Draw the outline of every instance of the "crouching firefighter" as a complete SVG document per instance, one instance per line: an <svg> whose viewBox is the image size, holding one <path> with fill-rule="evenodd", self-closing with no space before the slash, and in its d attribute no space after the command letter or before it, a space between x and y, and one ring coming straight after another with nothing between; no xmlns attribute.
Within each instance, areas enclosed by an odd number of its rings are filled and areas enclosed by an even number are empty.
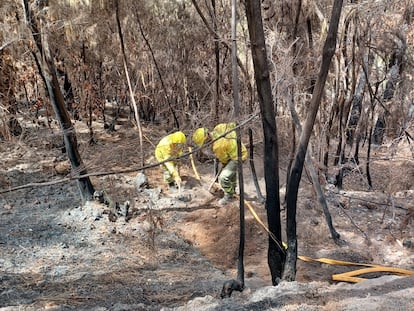
<svg viewBox="0 0 414 311"><path fill-rule="evenodd" d="M215 156L221 164L222 168L218 178L219 183L224 192L224 196L217 202L221 205L224 205L233 200L237 184L238 157L237 140L236 130L232 130L236 127L235 123L221 123L216 126L211 133L207 128L199 128L195 130L192 137L192 141L199 147L201 147L206 143L216 139L227 132L226 135L213 142L212 149ZM241 144L242 152L242 161L247 160L247 150L244 144Z"/></svg>
<svg viewBox="0 0 414 311"><path fill-rule="evenodd" d="M180 157L183 154L186 143L186 137L184 133L180 131L177 131L162 138L157 145L155 149L155 156L158 162L162 162L166 160L171 159L170 161L164 162L161 166L163 173L163 178L166 183L168 183L169 190L173 191L181 188L182 181L179 173L178 160L174 158Z"/></svg>

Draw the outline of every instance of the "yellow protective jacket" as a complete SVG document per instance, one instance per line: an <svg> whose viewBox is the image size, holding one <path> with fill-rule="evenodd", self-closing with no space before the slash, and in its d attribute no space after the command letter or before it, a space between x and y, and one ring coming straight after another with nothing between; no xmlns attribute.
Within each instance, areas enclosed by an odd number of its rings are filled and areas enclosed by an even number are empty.
<svg viewBox="0 0 414 311"><path fill-rule="evenodd" d="M236 131L231 131L230 133L214 142L212 148L215 155L220 162L225 166L230 160L237 161L238 156L237 153L237 140ZM217 138L236 126L235 123L223 123L217 125L214 129L212 133L213 139ZM241 146L242 150L242 161L245 161L247 158L247 150L244 144L242 142Z"/></svg>
<svg viewBox="0 0 414 311"><path fill-rule="evenodd" d="M171 158L180 157L183 153L184 147L186 143L186 137L184 133L180 131L177 131L162 138L158 144L155 149L155 156L157 161L161 162ZM174 176L178 176L178 172L175 166L173 161L169 161L164 164L170 173Z"/></svg>
<svg viewBox="0 0 414 311"><path fill-rule="evenodd" d="M215 139L220 136L232 129L234 129L236 126L237 125L233 122L229 122L231 123L221 123L215 126L212 133L213 139ZM236 131L232 131L226 135L226 137L231 138L236 138Z"/></svg>

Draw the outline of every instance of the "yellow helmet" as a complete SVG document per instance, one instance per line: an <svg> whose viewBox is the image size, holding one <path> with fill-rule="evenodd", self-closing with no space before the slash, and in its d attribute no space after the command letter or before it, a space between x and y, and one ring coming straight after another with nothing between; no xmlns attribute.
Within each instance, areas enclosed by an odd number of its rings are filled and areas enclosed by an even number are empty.
<svg viewBox="0 0 414 311"><path fill-rule="evenodd" d="M178 132L175 132L170 135L171 139L172 142L176 144L186 144L186 137L184 133L180 131L176 131Z"/></svg>
<svg viewBox="0 0 414 311"><path fill-rule="evenodd" d="M202 147L208 135L208 129L206 128L199 128L195 130L192 137L192 140L198 147Z"/></svg>

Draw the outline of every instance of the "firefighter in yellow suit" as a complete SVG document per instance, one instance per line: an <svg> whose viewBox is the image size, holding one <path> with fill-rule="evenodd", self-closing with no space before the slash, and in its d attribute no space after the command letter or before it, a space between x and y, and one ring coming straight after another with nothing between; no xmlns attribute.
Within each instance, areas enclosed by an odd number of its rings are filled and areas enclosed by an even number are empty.
<svg viewBox="0 0 414 311"><path fill-rule="evenodd" d="M218 178L219 183L224 192L224 197L219 200L219 204L223 205L231 201L235 193L235 189L237 185L238 152L237 147L237 138L235 130L230 131L236 127L235 123L221 123L214 128L212 132L209 132L207 128L197 128L193 134L192 140L198 147L202 147L204 143L214 140L227 132L230 132L212 143L212 149L216 157L222 165L222 169ZM242 161L247 160L247 150L244 144L241 144L242 152Z"/></svg>
<svg viewBox="0 0 414 311"><path fill-rule="evenodd" d="M162 138L157 145L155 149L155 156L158 162L161 162L171 158L172 159L181 156L183 153L186 142L186 137L184 133L180 131L177 131ZM176 187L180 188L182 181L179 172L177 160L171 160L160 165L163 170L163 175L164 181L168 183L170 191Z"/></svg>

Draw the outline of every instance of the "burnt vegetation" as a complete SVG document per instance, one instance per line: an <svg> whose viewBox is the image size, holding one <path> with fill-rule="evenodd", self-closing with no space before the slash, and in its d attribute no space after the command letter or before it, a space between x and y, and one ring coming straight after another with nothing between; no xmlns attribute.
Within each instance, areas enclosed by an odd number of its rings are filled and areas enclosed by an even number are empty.
<svg viewBox="0 0 414 311"><path fill-rule="evenodd" d="M252 150L259 150L267 170L266 191L262 197L258 183L258 204L265 202L269 227L276 238L269 238L269 261L273 286L282 279L295 280L295 263L284 262L297 260L296 204L301 178L314 185L316 201L323 207L334 241L341 245L340 235L333 227L326 201L325 189L346 190L383 191L389 199L403 191L414 191L414 149L414 9L412 1L317 1L261 1L261 15L250 6L251 1L241 1L238 7L237 58L232 60L231 15L230 1L151 0L57 1L21 1L7 0L0 3L0 142L20 142L29 148L37 142L70 159L70 177L77 180L83 201L90 201L107 168L142 171L144 165L154 165L152 130L161 136L176 130L186 131L189 142L193 130L202 126L213 128L217 123L235 121L239 124L242 138ZM128 136L118 131L120 127L139 132L140 147L135 160L127 164L107 161L104 167L90 159L83 161L90 148L105 148L105 141L95 134L96 127L104 129L106 139L128 145ZM288 260L284 249L275 247L285 235L280 215L285 205L288 212ZM390 167L380 179L376 171L388 160L393 160L397 168L406 173L400 178ZM108 214L127 217L129 207L111 201ZM413 222L413 206L403 206L406 215L400 224L401 230L407 230ZM232 75L236 67L238 75L238 107L235 113ZM222 297L229 297L232 290L242 291L244 284L228 283ZM331 21L332 3L341 4L342 11ZM114 191L110 195L123 202L128 199ZM88 131L77 136L76 127L80 124ZM0 191L18 186L3 183ZM113 150L122 160L122 148ZM278 190L284 185L287 191L279 196ZM328 31L335 21L339 30ZM265 53L255 50L262 42ZM265 37L260 42L259 24ZM383 151L380 158L376 152L379 148ZM405 241L410 248L413 241Z"/></svg>

